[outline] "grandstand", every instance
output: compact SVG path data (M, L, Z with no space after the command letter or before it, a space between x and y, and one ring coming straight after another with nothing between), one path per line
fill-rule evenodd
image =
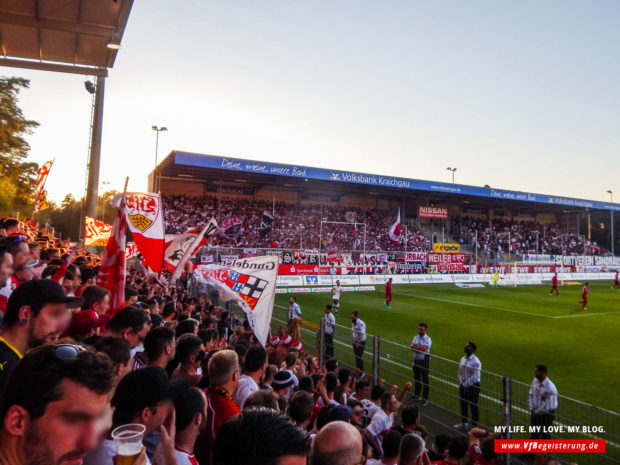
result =
M173 151L156 168L149 178L149 188L160 191L164 197L167 233L179 233L190 227L201 226L212 217L233 228L234 234L218 238L214 245L222 247L295 249L324 252L351 251L361 252L429 251L434 243L459 243L471 263L494 264L522 260L529 255L607 255L609 248L593 240L593 226L608 220L610 211L620 211L620 204L496 189L488 186L479 187L279 164ZM398 245L390 242L386 233L399 212L403 227L402 240ZM264 213L274 218L272 232L261 235L259 229ZM444 214L419 215L420 207L434 207Z

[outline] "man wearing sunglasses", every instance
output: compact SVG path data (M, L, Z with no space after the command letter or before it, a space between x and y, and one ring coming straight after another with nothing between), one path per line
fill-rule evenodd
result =
M57 341L68 327L71 319L71 309L81 305L82 299L73 297L67 297L58 283L52 280L32 280L21 285L12 294L8 301L4 321L4 326L0 333L0 392L9 373L27 351L43 344Z
M98 426L108 404L109 395L113 385L113 372L108 357L78 345L59 343L42 346L28 353L17 365L9 377L0 404L0 465L27 464L38 465L43 464L78 465L89 451L97 446L100 432Z

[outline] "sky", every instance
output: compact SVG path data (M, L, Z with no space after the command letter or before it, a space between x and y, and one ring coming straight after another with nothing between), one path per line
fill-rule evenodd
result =
M101 171L101 190L122 190L125 176L130 176L129 190L146 190L147 175L155 164L155 124L169 128L159 138L159 160L174 150L448 182L452 179L446 167L456 167L456 183L609 201L608 189L617 193L613 200L620 201L620 38L620 4L616 1L439 1L261 1L135 0L116 63L106 80ZM31 145L30 159L40 163L55 157L56 162L46 185L50 198L60 202L68 192L79 198L84 192L92 97L84 89L85 76L2 68L0 75L29 77L32 86L20 94L20 104L26 116L42 124L28 140Z

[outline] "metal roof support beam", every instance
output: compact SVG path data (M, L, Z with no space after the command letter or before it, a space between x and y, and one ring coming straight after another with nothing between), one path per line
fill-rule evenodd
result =
M28 27L80 34L84 34L112 39L119 39L120 35L117 28L112 26L91 25L58 20L46 19L40 19L30 16L16 14L0 13L0 23L26 27Z
M106 68L101 68L78 66L71 66L46 62L32 61L7 58L0 58L0 66L47 71L61 72L65 73L106 77L108 76L108 72Z

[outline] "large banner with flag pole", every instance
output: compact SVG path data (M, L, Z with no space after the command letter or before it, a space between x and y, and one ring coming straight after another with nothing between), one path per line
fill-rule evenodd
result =
M125 183L125 188L120 198L118 209L112 228L112 232L105 249L97 278L97 285L108 289L111 293L110 300L111 310L110 314L113 315L119 311L125 300L126 261L125 256L127 227L127 223L125 213L125 194L129 177Z
M243 310L256 337L261 344L265 346L268 337L274 303L278 264L278 256L263 256L226 261L219 264L201 265L197 267L194 273L197 280L204 282L215 287L223 301L235 301Z

